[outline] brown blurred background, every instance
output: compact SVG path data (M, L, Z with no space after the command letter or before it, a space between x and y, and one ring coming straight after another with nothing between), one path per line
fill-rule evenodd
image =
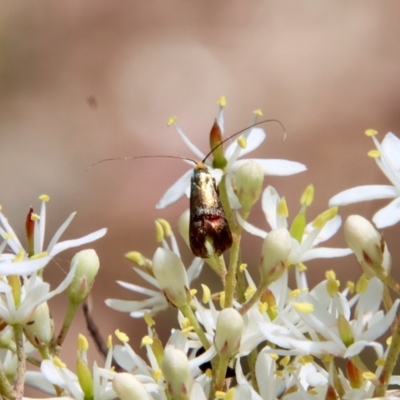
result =
M268 139L255 156L292 159L307 164L308 171L297 176L267 179L288 201L292 216L298 211L300 194L309 183L315 183L316 200L308 215L311 219L324 210L330 197L342 190L360 184L388 183L373 161L365 155L374 145L363 133L366 128L376 128L383 135L390 130L400 135L400 73L399 23L400 3L396 1L263 1L106 1L102 0L12 1L0 0L1 87L0 96L0 168L2 180L0 203L11 224L23 235L24 218L31 203L38 209L38 196L44 192L52 197L48 207L48 239L71 211L79 211L64 238L79 237L102 227L109 227L108 236L93 245L101 257L101 268L93 293L94 315L105 337L117 327L138 339L145 334L144 324L107 308L104 304L106 297L132 298L132 294L120 288L114 280L139 281L123 255L130 250L138 250L150 258L155 250L154 218L167 218L176 230L175 221L188 204L185 199L162 211L154 208L164 191L188 168L182 162L158 159L104 164L87 173L89 165L103 158L152 154L192 155L174 131L165 125L169 117L177 114L179 124L197 146L207 152L208 133L217 111L216 100L222 95L227 95L226 128L228 134L246 127L255 108L261 108L266 118L279 118L289 134L284 142L279 127L267 124ZM343 283L359 276L360 270L354 258L311 262L307 265L314 280L322 280L327 269L335 269ZM62 254L45 272L53 286L62 279L74 252ZM246 237L243 257L256 272L261 240ZM342 216L356 212L370 218L387 200L342 208ZM398 240L399 225L385 230L386 239L394 251L395 261L399 259ZM52 302L58 330L66 305L63 295ZM75 350L75 332L87 333L80 314L68 343ZM330 246L345 246L340 232ZM250 220L263 221L258 208ZM192 257L187 250L183 257L188 265ZM76 357L73 350L65 361L71 362ZM166 333L172 327L165 322Z

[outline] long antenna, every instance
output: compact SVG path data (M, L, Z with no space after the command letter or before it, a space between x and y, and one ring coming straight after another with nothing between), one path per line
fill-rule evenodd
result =
M124 161L137 159L150 158L162 158L179 159L191 162L196 165L199 163L194 160L186 157L169 155L144 155L140 156L126 157L110 158L104 159L97 162L89 166L87 170L91 169L99 164L106 162L113 161ZM279 120L275 119L268 119L253 124L248 127L241 130L232 135L225 139L213 148L205 157L202 161L203 164L206 160L214 151L216 149L232 138L248 130L253 128L255 126L270 122L275 122L279 124L282 128L284 133L284 140L286 137L286 131L284 126Z
M255 126L270 122L275 122L279 124L283 130L284 134L284 141L286 137L286 130L282 122L276 119L268 119L266 120L260 121L251 125L250 126L239 131L225 139L213 148L205 157L202 161L204 163L211 154L219 147L232 138L248 130L253 128Z

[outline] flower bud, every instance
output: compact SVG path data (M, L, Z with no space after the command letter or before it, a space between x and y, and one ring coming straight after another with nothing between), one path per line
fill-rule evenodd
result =
M280 229L272 230L267 236L264 241L262 251L262 256L260 262L260 273L263 281L266 282L271 283L279 279L285 271L286 263L292 247L291 237L287 229L281 227Z
M24 332L26 336L32 344L33 346L38 347L49 345L53 337L54 331L54 325L53 320L50 315L49 307L47 302L45 302L36 307L36 308L29 320L24 326Z
M254 161L249 161L239 167L236 173L235 178L237 190L237 194L240 204L247 209L249 209L256 203L259 198L261 194L264 177L264 172L262 166L258 163Z
M346 366L346 370L348 379L350 384L353 389L360 389L364 381L364 379L362 375L362 371L350 360L348 360Z
M220 145L223 140L222 131L216 119L210 131L210 150L213 150L213 168L217 168L222 169L227 165L227 161L224 155L223 146L224 145Z
M383 256L383 250L384 248L380 234L368 220L361 216L357 215L350 215L347 219L344 225L345 240L350 248L356 256L360 264L365 263L372 268L379 268L382 266Z
M132 374L128 373L117 373L112 382L113 389L117 395L121 400L152 400L152 398L147 391L144 385L136 378Z
M77 264L75 275L71 283L67 289L68 296L71 302L79 303L85 300L89 293L99 269L99 259L94 249L87 249L79 252L71 259L71 266Z
M191 377L189 363L187 356L183 351L169 346L165 351L163 360L161 364L161 369L162 371L168 386L168 390L174 400L190 400L190 393L193 383L193 378Z
M217 353L221 356L229 358L233 357L239 350L244 324L243 319L239 312L232 308L225 308L219 313L216 324L216 331L214 343Z
M162 248L158 248L155 253L153 259L153 273L168 300L175 306L179 308L181 306L186 305L192 300L189 292L189 286L185 268L180 258L176 254L169 250Z

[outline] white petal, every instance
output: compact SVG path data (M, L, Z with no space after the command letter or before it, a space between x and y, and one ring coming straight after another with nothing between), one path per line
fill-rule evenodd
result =
M70 215L69 216L65 222L61 225L54 235L50 242L46 251L50 253L54 246L70 224L73 218L75 217L76 213L77 212L75 212ZM42 227L43 231L43 232L40 233L44 235L44 230Z
M102 237L106 234L107 230L106 228L103 228L99 230L78 239L69 240L57 243L53 248L50 256L54 256L63 251L67 249L77 247L94 241Z
M236 213L237 219L239 224L243 229L249 233L254 234L252 235L258 236L264 239L267 235L267 232L260 229L249 223L242 218L239 213Z
M400 139L393 134L394 133L389 132L384 138L381 144L381 157L383 158L383 162L388 169L390 169L391 173L396 180L397 181L392 183L399 184L400 176L400 156L399 158L400 150Z
M269 224L272 229L278 229L278 220L277 209L280 199L280 197L276 189L269 185L263 192L262 197L262 209ZM287 226L279 226L280 229L282 227L287 228Z
M317 238L314 240L313 244L316 245L329 239L338 231L341 225L341 217L337 214L335 217L327 222L322 229L318 234Z
M0 275L29 275L34 272L45 267L53 257L47 256L36 259L32 260L27 260L20 262L15 263L9 262L0 263Z
M258 163L262 166L265 175L283 176L287 176L299 173L304 171L307 169L306 166L300 163L292 161L279 159L251 159L253 161ZM243 164L249 161L250 159L241 160L235 162L234 167L234 171L238 168Z
M247 145L244 149L239 146L236 140L228 146L224 154L226 159L230 160L234 152L239 149L239 153L235 158L241 157L249 153L259 147L266 137L265 131L261 128L253 128L247 138Z
M197 159L202 160L203 160L205 156L190 140L185 134L179 127L178 125L174 124L174 126L176 130L184 142L195 155Z
M330 207L335 206L341 206L363 201L379 199L391 198L399 196L399 192L394 186L384 185L367 185L363 186L360 186L345 190L334 196L330 199L329 204Z
M361 352L365 347L373 347L378 356L378 358L381 358L383 354L383 349L382 345L376 342L362 341L358 341L348 347L345 352L343 356L345 358L350 358L355 356Z
M395 224L400 221L400 196L386 206L380 210L374 215L373 220L377 228L384 228Z
M190 179L193 173L193 169L190 169L173 184L165 193L156 206L157 209L162 209L175 202L184 196L186 190L190 185Z
M300 258L300 262L305 262L313 259L322 258L330 258L343 257L349 255L353 253L351 249L347 248L329 248L319 247L321 248L316 247L318 248L313 248L304 252Z

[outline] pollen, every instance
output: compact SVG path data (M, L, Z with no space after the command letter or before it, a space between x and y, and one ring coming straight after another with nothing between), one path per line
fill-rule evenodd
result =
M151 327L155 325L155 321L148 313L144 313L144 318L145 322L147 325L147 326Z
M369 137L370 137L374 136L378 134L378 131L377 131L373 129L368 129L365 131L365 135Z
M153 377L156 382L160 380L161 379L163 375L161 369L155 369L153 372Z
M23 261L24 257L25 257L25 253L24 250L20 250L16 255L13 260L13 262L19 262Z
M294 302L293 304L295 309L299 312L301 313L308 314L313 312L314 311L314 307L313 304L309 303L304 303Z
M250 285L249 285L246 290L244 294L244 295L247 301L249 299L253 296L254 292L255 294L256 288L254 286Z
M289 215L289 213L285 197L282 197L279 202L277 207L277 211L278 215L287 218Z
M346 284L346 286L350 293L353 294L355 290L355 286L354 282L350 281L349 280Z
M38 214L32 213L30 216L31 221L35 221L40 220L40 216Z
M127 335L123 332L121 332L118 328L115 332L116 337L122 342L125 343L129 341L129 339L128 335Z
M376 366L379 367L383 367L385 364L385 359L383 358L379 358L375 363Z
M222 96L218 99L217 104L220 105L222 107L226 106L227 102L226 97L224 96Z
M135 263L140 266L142 266L144 265L144 261L143 257L141 253L136 251L132 251L125 254L125 258Z
M263 114L262 110L261 109L257 109L253 111L253 115L254 114L258 116L262 116Z
M377 158L381 157L381 152L379 150L373 149L375 150L371 150L366 154L370 157L373 158Z
M159 218L161 219L157 219L157 220L161 225L164 231L164 235L167 237L170 237L172 232L171 226L167 220L163 219Z
M168 127L176 123L177 120L177 116L173 116L169 118L167 122L167 125Z
M203 284L201 284L203 291L202 302L205 304L209 302L210 301L211 293L211 292L208 286Z
M286 356L282 358L279 363L281 366L285 367L289 364L290 360L290 356Z
M48 196L49 195L43 194L39 196L39 200L46 202L50 200L50 197Z
M62 362L60 358L56 356L53 359L53 361L54 365L60 368L66 368L66 364Z
M163 228L161 224L158 220L155 221L156 233L156 239L157 243L161 243L163 241L164 237L164 232Z
M292 290L289 294L289 298L294 299L292 298L296 298L301 292L300 289L294 289L296 290Z
M106 342L106 346L109 350L112 346L112 335L109 335L107 338Z
M243 272L246 268L247 270L247 266L248 266L246 263L242 263L241 265L240 263L239 270L241 272Z
M326 271L325 276L328 279L336 279L336 273L332 270L328 270L330 271Z
M218 399L224 399L226 395L226 393L222 391L216 391L215 394L215 398Z
M376 379L376 375L373 373L369 371L362 373L363 378L367 380L372 380Z
M147 345L151 345L150 346L154 343L153 337L152 339L151 337L147 335L143 337L141 341L141 347L143 347Z
M243 149L245 149L247 146L247 139L244 137L240 137L237 141L238 145Z

